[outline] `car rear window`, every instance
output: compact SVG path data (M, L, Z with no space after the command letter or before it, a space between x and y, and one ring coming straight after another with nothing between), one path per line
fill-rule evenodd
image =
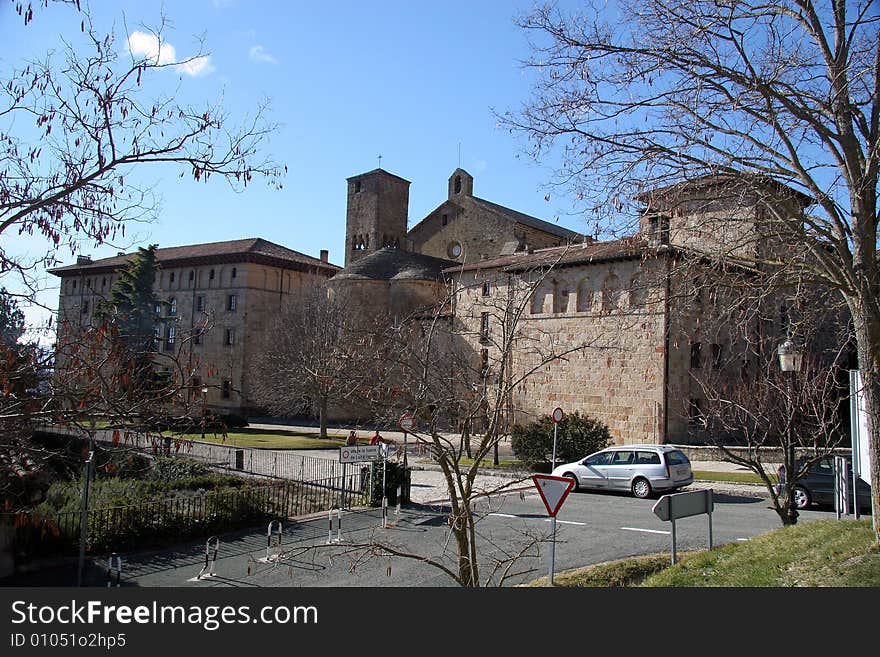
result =
M677 450L666 452L666 458L667 464L671 465L675 465L690 464L689 460L684 453Z

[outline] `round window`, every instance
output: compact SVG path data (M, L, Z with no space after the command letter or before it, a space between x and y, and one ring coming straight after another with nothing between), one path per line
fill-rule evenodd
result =
M448 247L447 254L452 258L459 258L462 252L462 246L457 242L451 242Z

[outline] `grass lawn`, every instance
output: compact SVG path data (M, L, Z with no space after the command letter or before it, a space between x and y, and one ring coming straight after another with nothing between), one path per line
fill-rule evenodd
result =
M677 564L671 567L669 554L651 555L591 566L554 575L554 582L556 586L579 587L644 586L651 587L880 587L880 551L874 543L870 520L834 520L806 522L772 531L745 542L729 544L716 549L682 553ZM546 577L528 584L532 586L546 586Z
M715 472L711 471L693 470L694 478L698 480L753 484L764 485L758 475L751 472ZM777 478L775 473L767 473L772 483L777 483Z
M284 449L336 449L345 444L346 434L328 431L328 439L320 439L318 430L311 432L297 432L282 430L273 430L240 428L228 431L225 441L221 433L206 431L204 440L208 442L215 442L238 447ZM201 431L182 434L188 439L201 440Z

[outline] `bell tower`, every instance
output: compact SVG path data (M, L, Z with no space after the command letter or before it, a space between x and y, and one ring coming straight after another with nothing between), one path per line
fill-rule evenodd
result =
M348 178L346 232L345 267L364 256L386 247L405 248L407 229L409 187L410 182L380 168Z

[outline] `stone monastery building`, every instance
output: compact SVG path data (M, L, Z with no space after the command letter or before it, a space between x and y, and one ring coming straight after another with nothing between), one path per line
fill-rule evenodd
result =
M571 356L542 366L540 349L514 349L509 364L511 376L532 372L510 398L510 421L528 421L560 407L594 416L608 424L617 443L684 443L700 436L701 396L693 375L702 371L745 368L734 338L712 321L719 299L683 292L687 284L671 274L680 252L697 247L710 256L755 255L756 250L778 248L761 230L769 198L786 212L801 213L809 200L787 189L770 188L770 195L745 190L718 176L655 191L640 199L646 206L635 236L601 242L475 196L473 177L459 167L449 177L447 199L408 230L409 182L380 168L347 179L345 268L328 263L326 250L317 259L258 238L158 249L161 271L154 289L166 308L156 326L161 349L172 349L182 335L199 335L186 344L201 365L192 388L208 387L207 405L218 410L247 412L253 409L247 361L255 338L280 306L308 288L327 282L331 294L343 298L351 312L403 318L428 311L453 290L450 319L466 353L479 366L486 386L495 385L497 334L502 330L501 301L527 290L527 310L521 318L522 344L542 345L559 353L572 349ZM89 321L97 299L108 294L116 273L132 256L124 254L101 261L80 257L76 264L51 270L61 280L59 323L61 333ZM764 329L783 336L787 328L782 321Z

